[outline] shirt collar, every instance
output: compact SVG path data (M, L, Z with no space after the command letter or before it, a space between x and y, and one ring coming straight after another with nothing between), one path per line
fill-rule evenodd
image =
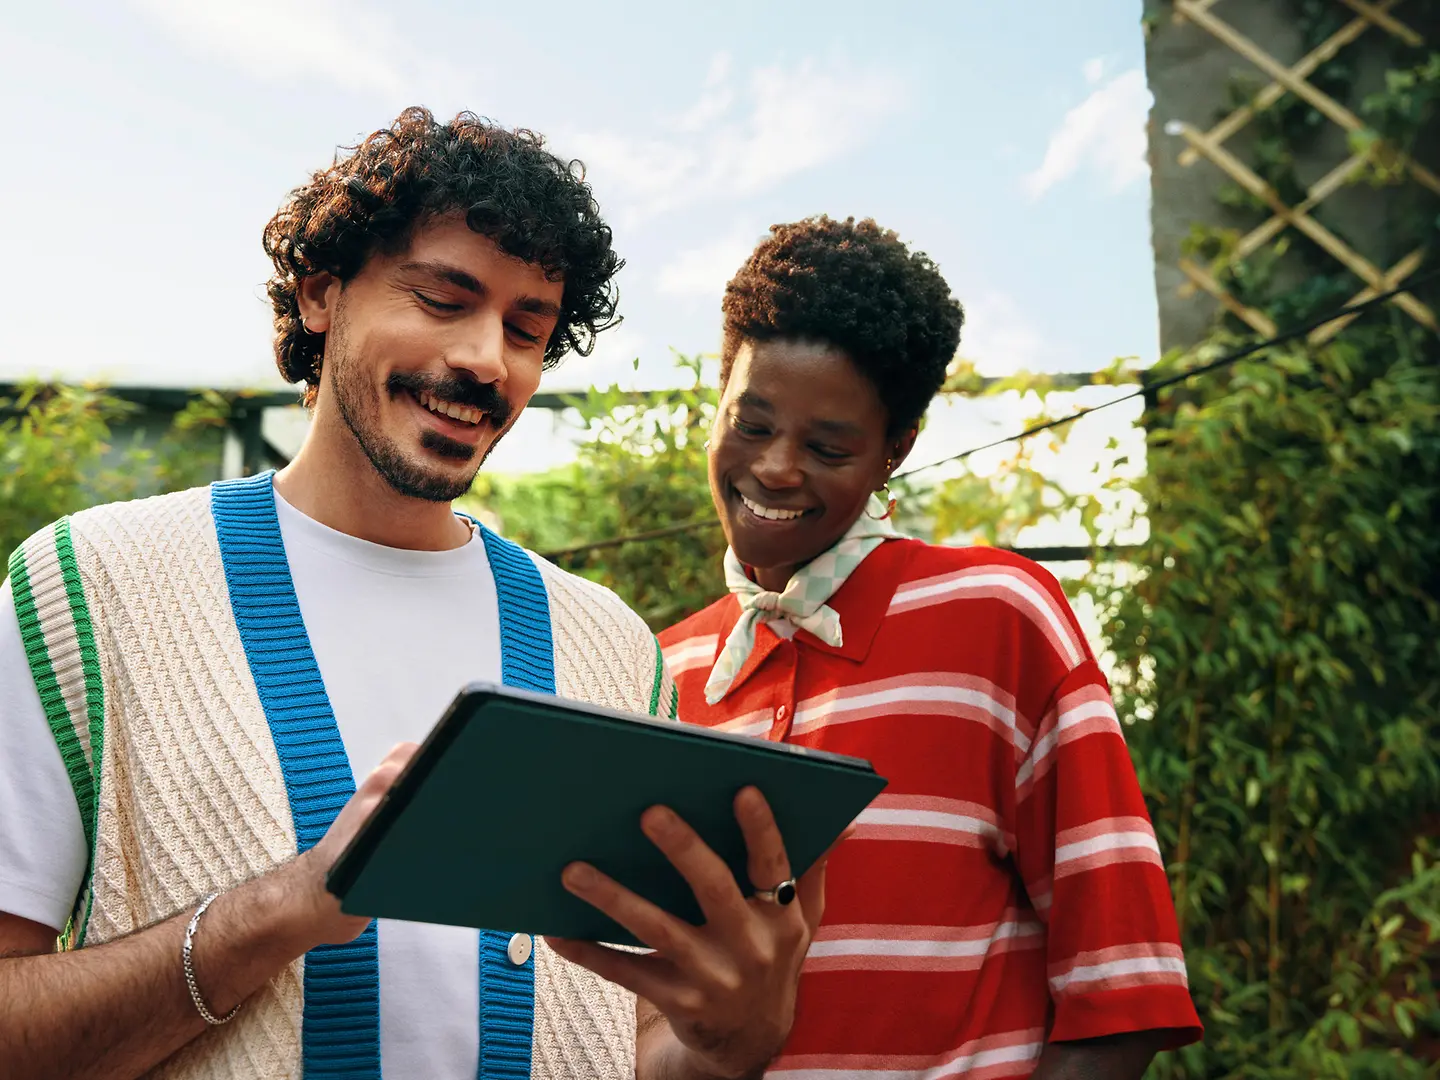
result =
M842 646L830 646L807 631L798 629L793 639L795 643L860 664L867 657L916 546L923 542L896 538L885 543L867 556L828 602L840 616L844 632ZM763 622L757 626L755 645L731 685L727 698L761 666L783 639ZM717 629L716 657L740 618L741 608L732 594L724 607Z

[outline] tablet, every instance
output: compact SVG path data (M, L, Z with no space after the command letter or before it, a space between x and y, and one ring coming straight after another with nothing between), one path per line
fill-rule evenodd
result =
M687 883L639 829L641 812L655 804L672 808L727 862L744 891L778 882L748 882L746 847L733 811L733 798L746 785L758 786L772 807L797 879L887 785L866 760L621 713L546 695L477 683L464 688L333 867L326 882L349 914L638 945L622 927L564 890L560 873L569 862L584 860L674 915L698 926L704 919Z

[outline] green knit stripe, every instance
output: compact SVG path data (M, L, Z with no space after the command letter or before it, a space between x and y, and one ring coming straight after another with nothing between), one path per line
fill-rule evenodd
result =
M74 948L83 947L93 901L93 889L90 885L96 863L98 831L92 824L100 803L104 737L104 687L91 617L85 597L67 518L56 525L56 545L79 653L83 678L88 746L91 771L92 826L87 834L90 854L83 915L76 930Z
M37 598L36 587L53 589L58 560L58 526L40 532L13 553L9 561L13 598L23 646L48 724L62 756L80 812L87 848L93 849L95 830L95 793L91 762L86 754L89 729L73 715L52 660L52 641L67 628L50 624L57 619L73 618L71 606L58 609L44 592Z
M669 710L669 718L673 720L678 720L678 712L679 698L678 685L672 683L671 690L671 700Z
M663 654L658 638L654 638L656 656L653 687L651 700L649 708L649 715L654 716L658 715L661 696L662 685L665 675L665 670Z
M97 805L100 797L100 777L103 758L104 692L98 652L90 613L85 597L72 542L69 519L63 519L56 525L56 547L74 626L82 666L87 728L89 735L89 757L91 762L95 801Z

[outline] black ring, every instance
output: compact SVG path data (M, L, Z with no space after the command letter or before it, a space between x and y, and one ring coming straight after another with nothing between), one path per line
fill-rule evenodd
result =
M794 878L783 881L771 889L757 889L754 894L756 898L782 907L787 906L794 902L798 895L798 888Z

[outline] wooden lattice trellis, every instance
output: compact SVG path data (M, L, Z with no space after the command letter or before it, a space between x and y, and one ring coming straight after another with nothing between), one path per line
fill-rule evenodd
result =
M1224 143L1287 93L1297 96L1348 133L1359 133L1367 127L1357 115L1306 80L1347 46L1373 28L1413 46L1423 46L1424 38L1390 14L1401 0L1336 0L1357 16L1294 65L1288 68L1213 12L1220 0L1173 0L1176 16L1194 23L1274 80L1247 103L1206 132L1183 122L1174 129L1189 144L1178 159L1185 166L1207 159L1242 187L1265 202L1274 215L1241 238L1222 265L1229 266L1259 250L1289 227L1309 237L1366 285L1350 302L1356 304L1398 287L1420 267L1426 252L1420 247L1384 271L1352 249L1311 215L1315 208L1359 172L1372 154L1396 152L1377 140L1343 162L1312 185L1299 205L1288 206L1274 188L1225 147ZM1185 296L1202 289L1244 322L1268 337L1278 332L1272 319L1230 294L1211 270L1186 257L1177 263L1190 282L1181 289ZM1440 331L1433 311L1410 293L1402 293L1390 301L1430 331ZM1440 195L1440 179L1408 156L1403 163L1411 180ZM1319 344L1340 332L1349 320L1337 320L1310 334L1310 341Z

